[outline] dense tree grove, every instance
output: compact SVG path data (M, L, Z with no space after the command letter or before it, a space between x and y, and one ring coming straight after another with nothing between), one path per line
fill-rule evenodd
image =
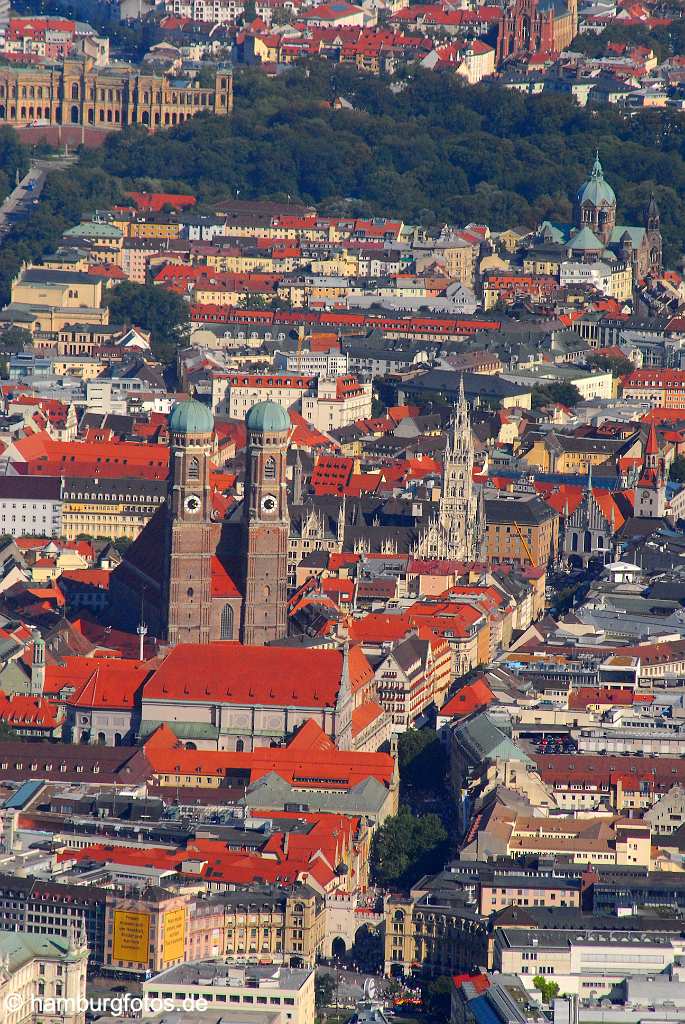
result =
M9 241L0 254L0 299L6 302L8 282L22 259L34 258L57 242L63 229L91 208L108 205L128 187L167 189L196 193L207 210L217 200L239 194L241 199L266 197L318 204L323 211L341 215L394 215L423 224L487 222L494 230L521 224L533 227L542 219L569 220L574 192L587 175L595 148L599 148L606 175L618 195L619 223L641 223L650 192L654 191L661 207L666 265L675 265L685 247L685 115L675 110L647 110L629 117L617 110L581 109L569 96L526 97L492 83L468 87L458 77L417 70L391 80L358 73L354 68L313 62L271 81L255 69L242 69L235 78L235 113L226 119L203 114L175 128L152 135L135 128L112 134L100 150L83 154L78 168L49 177L46 196L17 241ZM8 147L26 159L10 129L3 129L0 174L13 175ZM335 96L344 96L355 109L332 109Z
M388 818L373 836L370 861L371 870L374 881L379 885L407 889L425 874L436 872L442 868L448 855L448 834L439 817L435 814L415 815L403 804L397 815Z
M130 282L123 282L107 293L105 300L110 309L110 323L134 325L151 332L153 353L162 362L172 361L175 353L180 346L186 342L189 330L189 318L188 307L181 295L153 285L142 285Z
M444 747L434 729L416 729L412 728L399 735L398 749L399 770L402 784L417 790L438 794L443 793L447 766L447 759Z
M535 386L532 390L532 407L535 409L558 403L573 407L582 399L580 393L575 385L559 382L551 382L546 384Z

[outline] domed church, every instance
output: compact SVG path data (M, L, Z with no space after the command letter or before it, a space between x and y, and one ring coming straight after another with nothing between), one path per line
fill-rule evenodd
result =
M289 417L280 405L268 401L257 404L247 413L247 461L244 499L227 519L215 519L212 514L211 463L214 421L209 408L193 398L176 404L170 418L171 453L168 497L124 555L122 563L113 574L110 587L111 606L119 624L132 630L143 619L152 634L172 645L239 639L246 644L263 644L287 636L287 572L289 521L286 487L286 457L291 427Z
M651 274L658 275L662 269L662 238L660 230L660 216L655 197L651 196L642 225L617 225L617 200L614 190L605 179L598 152L589 177L580 187L574 200L574 224L561 226L546 222L542 224L539 233L541 240L563 244L568 248L570 256L587 262L620 260L632 267L634 284Z

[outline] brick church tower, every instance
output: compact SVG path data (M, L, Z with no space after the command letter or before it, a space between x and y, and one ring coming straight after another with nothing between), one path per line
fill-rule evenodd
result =
M284 409L278 404L266 401L251 407L246 418L248 440L243 522L243 548L244 572L242 640L244 644L262 644L285 637L287 633L287 569L289 530L289 519L286 490L286 455L290 431L290 420Z
M210 456L214 418L208 408L197 400L191 399L175 406L170 419L171 453L170 487L168 501L170 511L167 544L168 556L166 570L164 606L167 610L167 641L172 645L179 643L207 643L211 640L212 558L214 551L211 520L210 477Z

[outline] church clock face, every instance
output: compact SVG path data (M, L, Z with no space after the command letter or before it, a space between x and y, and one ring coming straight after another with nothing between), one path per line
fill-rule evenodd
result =
M273 495L267 494L262 498L261 502L261 506L262 510L266 513L272 513L276 510L277 506L277 500Z
M195 495L190 495L185 499L184 506L185 510L190 513L194 513L198 512L201 506L201 502L199 497Z

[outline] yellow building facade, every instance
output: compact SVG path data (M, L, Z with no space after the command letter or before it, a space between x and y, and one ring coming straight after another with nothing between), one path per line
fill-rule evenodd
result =
M7 67L0 69L0 123L15 125L30 125L37 121L53 125L80 125L108 130L117 130L129 125L138 124L152 129L178 124L203 111L221 115L230 113L233 105L232 76L227 72L218 72L214 89L202 89L194 82L181 83L171 77L140 73L134 68L98 68L89 60L67 60L59 67Z

